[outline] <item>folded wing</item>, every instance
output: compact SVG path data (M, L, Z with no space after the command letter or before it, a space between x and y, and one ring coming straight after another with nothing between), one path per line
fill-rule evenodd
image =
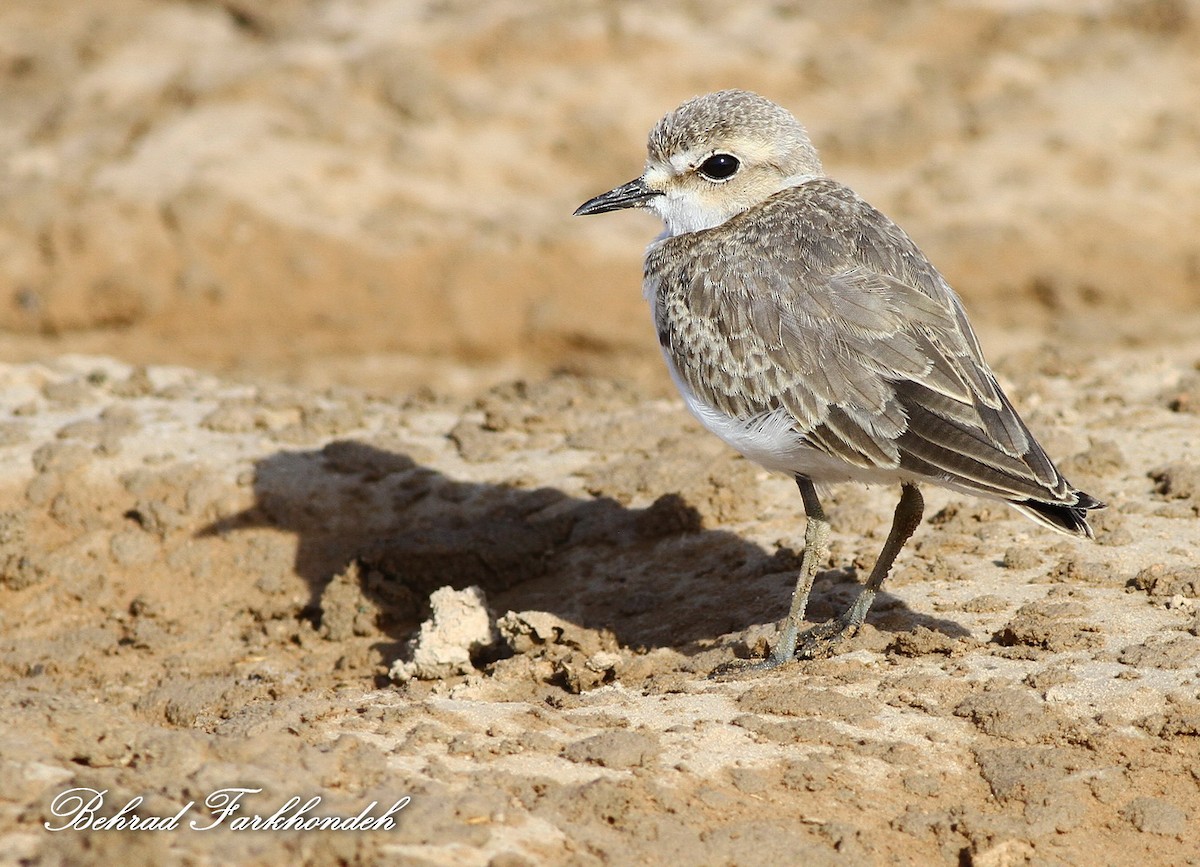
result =
M784 408L795 419L795 429L806 444L855 467L893 470L1010 502L1036 520L1069 533L1089 534L1084 512L1101 504L1075 489L1063 478L1015 411L989 369L956 295L910 239L893 223L846 188L824 178L789 190L723 225L721 233L701 232L671 238L649 252L646 278L654 280L656 320L660 338L679 375L702 401L735 418L750 419Z

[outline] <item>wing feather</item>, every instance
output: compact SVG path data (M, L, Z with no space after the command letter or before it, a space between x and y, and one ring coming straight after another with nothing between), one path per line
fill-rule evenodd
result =
M996 497L1078 505L1081 495L1066 482L1014 410L987 365L956 294L905 233L850 190L824 178L786 190L715 229L670 237L650 247L645 271L661 342L678 375L698 399L737 419L751 419L783 408L792 416L798 440L853 467L897 471Z

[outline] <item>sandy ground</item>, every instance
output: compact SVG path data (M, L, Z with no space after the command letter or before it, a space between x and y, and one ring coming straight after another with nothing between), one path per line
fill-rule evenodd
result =
M731 4L307 2L116 0L100 5L22 0L0 6L0 341L0 861L14 863L539 865L544 864L1200 864L1200 261L1200 7L1194 2ZM786 610L804 530L795 486L736 457L687 417L662 370L638 288L641 248L657 229L644 215L570 221L578 202L639 173L645 130L684 97L731 84L756 89L793 108L809 126L829 169L901 221L958 287L1013 401L1073 482L1108 502L1093 544L1054 537L1003 507L929 490L927 516L859 636L833 658L717 681L706 676L722 662L763 652ZM810 613L823 620L847 605L884 538L896 491L845 487L830 492L833 547ZM204 830L207 796L248 787L243 813L271 814L293 796L322 798L313 814L348 816L408 799L386 832ZM191 810L176 831L55 831L54 798L73 787L105 791L105 816L138 796L143 817Z

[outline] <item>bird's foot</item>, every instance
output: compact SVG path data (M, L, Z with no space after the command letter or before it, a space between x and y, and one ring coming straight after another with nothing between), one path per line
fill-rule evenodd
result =
M734 679L747 673L768 671L777 667L788 660L780 660L771 655L765 658L747 659L735 659L720 664L709 673L708 680L725 680Z
M795 658L809 660L822 659L833 655L835 649L841 642L854 636L858 631L861 624L845 617L840 617L825 623L819 624L800 634L796 641Z
M773 650L766 658L730 660L716 667L709 675L709 679L730 679L746 673L769 671L795 659L810 660L822 659L832 656L837 646L843 641L855 636L861 627L866 607L857 602L845 614L830 621L816 625L801 633L785 629Z

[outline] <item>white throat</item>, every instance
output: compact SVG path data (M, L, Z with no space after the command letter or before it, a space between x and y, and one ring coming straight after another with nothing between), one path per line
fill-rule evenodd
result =
M664 237L668 237L713 228L720 225L741 211L739 209L708 207L693 197L668 193L650 200L649 206L661 218L665 225Z
M757 201L748 203L731 196L725 201L704 201L694 196L668 190L662 195L654 197L646 204L662 219L666 229L659 239L714 228L778 192L810 181L820 176L814 174L792 175L782 180L775 189L771 189Z

